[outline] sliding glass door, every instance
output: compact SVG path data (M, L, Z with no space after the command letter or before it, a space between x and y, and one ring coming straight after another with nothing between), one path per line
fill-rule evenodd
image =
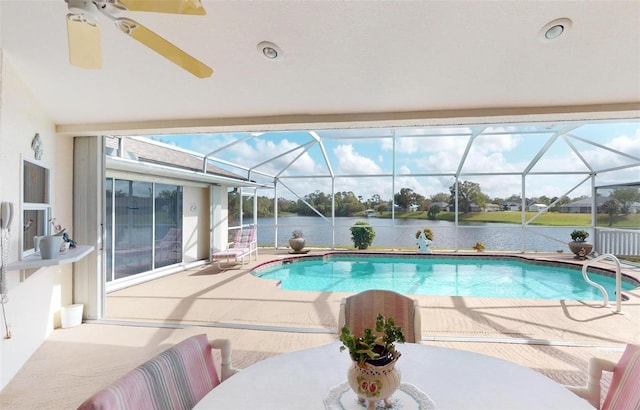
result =
M150 271L181 262L182 258L182 194L183 190L181 186L139 181L107 178L106 183L106 249L107 256L106 260L107 282Z

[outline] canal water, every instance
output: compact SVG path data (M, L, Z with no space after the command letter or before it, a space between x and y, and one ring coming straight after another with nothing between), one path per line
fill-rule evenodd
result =
M390 219L341 217L335 219L335 230L332 231L331 219L326 220L320 217L300 216L278 217L277 236L277 244L281 247L286 247L292 231L301 229L307 242L307 246L320 246L353 247L349 227L359 221L365 221L372 225L376 234L372 246L377 247L402 248L417 248L415 237L416 231L428 227L434 232L433 249L471 249L476 242L483 242L487 250L542 252L569 251L567 244L571 240L570 234L574 227L548 227L528 226L524 228L519 225L499 223L476 223L460 225L456 228L454 223L445 221L398 219L394 221ZM273 218L258 218L258 243L262 246L273 246L276 240ZM591 233L590 229L582 228Z

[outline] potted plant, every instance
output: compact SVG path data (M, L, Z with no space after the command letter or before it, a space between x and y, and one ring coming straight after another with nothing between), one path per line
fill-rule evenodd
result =
M289 245L294 252L301 252L304 247L306 243L306 241L301 230L294 230L291 235L291 237L289 240Z
M367 222L359 221L355 223L355 225L350 227L351 234L351 238L354 244L357 249L367 249L372 243L375 236L375 232L372 226L370 226Z
M342 328L339 339L344 344L339 347L341 351L348 350L353 363L348 372L348 381L350 386L358 396L359 402L368 401L368 409L374 409L377 400L384 400L386 406L390 407L389 397L393 394L400 384L400 374L395 368L395 364L401 354L395 349L395 343L405 343L405 337L400 327L395 325L393 317L385 318L382 314L378 314L376 318L375 334L373 329L367 328L361 336L355 335L347 325Z
M417 246L418 244L418 253L432 254L429 246L432 242L434 236L432 230L428 228L426 228L417 231L415 235L416 241Z
M590 236L588 232L584 230L573 230L570 235L572 240L568 245L571 251L575 254L577 258L584 258L593 250L593 245L585 240Z
M484 251L485 247L484 243L479 241L472 247L478 252L480 252Z
M360 336L355 335L347 325L342 327L339 339L343 344L340 348L340 351L348 350L352 360L362 366L365 362L370 363L379 363L381 358L388 363L387 358L396 359L401 355L395 348L395 343L405 343L405 337L400 327L395 325L393 317L385 318L382 314L378 314L376 318L375 334L373 329L368 328L364 330L364 335Z
M421 233L424 233L424 235L429 241L433 241L433 236L434 238L433 231L429 228L425 228L422 230L418 230L415 235L416 240L417 239L419 238Z

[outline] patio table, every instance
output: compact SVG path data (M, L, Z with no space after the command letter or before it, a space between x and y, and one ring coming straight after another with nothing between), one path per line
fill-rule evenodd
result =
M402 355L396 365L401 373L401 382L409 385L427 396L432 403L424 408L447 409L563 409L592 409L588 402L577 396L558 383L535 371L511 362L485 355L461 350L409 343L396 346ZM325 400L330 391L346 382L347 372L351 362L347 351L340 352L341 342L335 342L324 346L283 354L266 359L244 369L215 388L196 405L195 409L325 409Z

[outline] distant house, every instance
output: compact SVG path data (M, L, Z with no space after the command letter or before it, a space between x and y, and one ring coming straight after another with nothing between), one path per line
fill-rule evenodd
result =
M501 206L493 203L490 203L485 205L485 211L488 212L494 212L499 211L502 209Z
M545 211L548 209L548 205L545 204L535 203L528 206L528 210L531 212L536 212Z
M437 206L443 211L450 211L449 207L450 207L449 203L445 202L434 202L430 205L432 206L436 205Z
M509 211L519 211L521 208L521 202L510 201L508 202L504 202L501 204L502 210Z
M592 198L590 197L571 202L560 206L559 208L560 212L565 213L591 213ZM604 197L596 197L596 202L597 212L601 212L601 206L609 199Z
M412 204L410 205L409 205L408 209L410 212L414 212L418 211L418 210L420 206L416 204Z

